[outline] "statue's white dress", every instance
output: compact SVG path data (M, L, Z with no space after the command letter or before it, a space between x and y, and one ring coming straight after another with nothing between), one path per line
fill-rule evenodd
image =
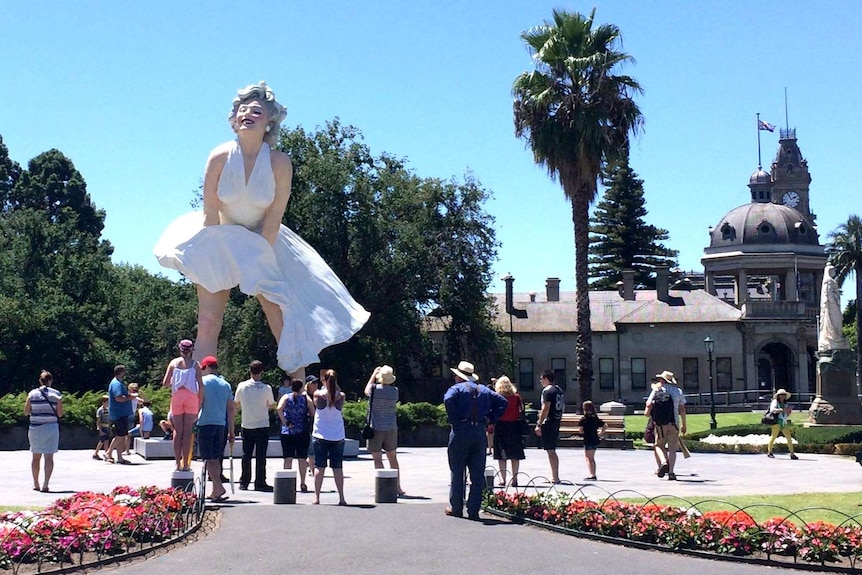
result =
M270 147L264 142L247 184L239 142L233 142L218 183L218 196L222 203L219 225L203 226L204 212L192 212L177 219L168 226L153 249L162 266L177 270L192 282L213 293L237 286L248 295L261 295L281 308L285 324L278 342L278 365L288 373L320 360L317 354L324 348L347 340L365 324L370 314L354 300L344 285L316 251L297 234L281 224L277 240L273 246L260 234L265 212L275 198L275 181L270 160Z

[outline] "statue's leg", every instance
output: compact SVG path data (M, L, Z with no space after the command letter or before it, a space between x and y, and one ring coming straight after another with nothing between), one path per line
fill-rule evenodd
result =
M260 294L257 297L261 305L272 333L278 343L280 339L284 322L281 308L276 304L268 300ZM304 379L305 375L304 367L289 374L292 378Z
M195 358L199 360L209 355L217 356L217 347L219 335L222 327L225 311L229 296L230 290L224 290L213 294L200 286L196 286L198 297L198 331L195 343Z

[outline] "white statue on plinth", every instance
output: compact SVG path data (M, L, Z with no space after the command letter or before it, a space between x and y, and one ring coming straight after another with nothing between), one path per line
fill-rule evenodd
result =
M830 263L825 266L821 291L820 308L820 325L818 343L818 351L822 352L831 350L850 349L849 344L842 334L842 316L840 306L840 291L838 283L835 279L836 270Z

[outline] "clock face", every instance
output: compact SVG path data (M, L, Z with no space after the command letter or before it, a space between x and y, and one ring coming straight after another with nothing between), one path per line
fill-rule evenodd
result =
M800 197L798 193L794 191L789 191L784 194L782 198L783 204L789 207L795 208L799 205Z

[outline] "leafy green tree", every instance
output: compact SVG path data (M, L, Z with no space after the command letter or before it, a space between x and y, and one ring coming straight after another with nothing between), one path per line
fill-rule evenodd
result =
M602 178L607 186L603 198L596 206L591 218L590 255L589 261L591 276L595 278L591 285L593 290L613 290L622 278L622 269L633 269L635 273L635 284L655 288L655 281L651 271L657 266L675 267L678 251L667 248L662 242L669 238L668 231L645 223L644 219L647 214L644 197L643 182L631 168L627 157L606 165Z
M100 238L105 214L91 203L83 178L70 160L57 150L51 150L31 160L26 171L21 171L3 200L3 210L0 214L0 310L4 315L0 336L0 392L31 388L39 371L46 368L53 372L56 380L70 390L86 389L111 362L110 346L105 337L106 327L113 319L107 296L110 284L112 246Z
M595 8L589 16L558 10L553 11L553 22L532 28L521 35L531 54L536 69L518 76L513 85L515 134L527 140L536 162L547 169L552 179L559 179L566 197L571 202L575 241L575 273L577 297L577 371L581 401L591 398L593 376L588 274L589 228L589 207L597 194L597 183L602 167L627 147L630 134L642 126L642 115L632 96L642 91L635 78L615 73L618 67L633 60L631 56L617 49L620 39L619 28L610 24L594 25Z
M434 308L445 309L450 318L451 345L457 349L462 345L493 358L497 335L491 320L491 307L486 295L491 279L491 265L497 254L492 219L482 208L489 194L470 176L461 181L421 178L406 167L404 161L385 153L375 157L362 141L360 131L335 119L311 134L300 128L282 132L280 147L291 156L294 166L293 191L284 222L314 246L360 303L372 314L370 320L355 338L321 353L321 364L338 370L342 381L356 391L362 388L372 367L386 361L396 368L400 381L410 384L412 366L430 370L436 363L423 327L423 313ZM410 385L402 386L409 396Z
M855 320L856 330L855 337L857 361L857 390L862 383L862 377L859 366L862 366L862 348L860 334L860 328L862 328L862 309L859 305L862 297L862 219L856 214L849 216L848 220L829 234L829 242L827 249L830 263L836 268L836 280L841 286L851 274L855 279Z

